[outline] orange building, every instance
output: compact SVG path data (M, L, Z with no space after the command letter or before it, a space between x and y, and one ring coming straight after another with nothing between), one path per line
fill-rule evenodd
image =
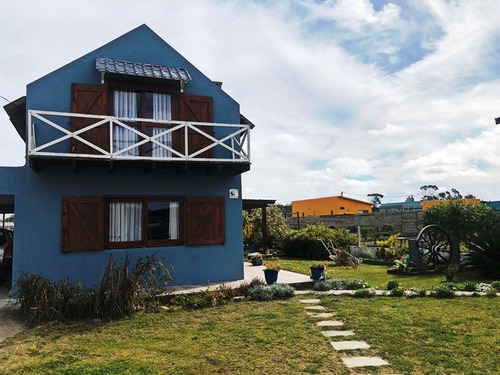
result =
M420 201L421 206L423 211L433 206L441 204L446 204L450 202L450 200L434 200L432 201ZM476 198L465 198L460 200L465 204L481 204L481 200Z
M292 210L294 217L298 213L300 217L311 216L332 215L347 214L372 213L372 203L358 200L342 196L333 196L331 197L317 198L293 201L292 202Z

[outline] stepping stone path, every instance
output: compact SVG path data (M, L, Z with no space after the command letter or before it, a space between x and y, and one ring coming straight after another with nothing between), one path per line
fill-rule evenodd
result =
M337 351L348 352L352 350L361 350L370 348L369 344L363 341L345 340L346 336L354 336L355 332L352 330L322 330L321 332L323 335L332 339L341 338L344 340L339 340L331 341L332 348ZM360 356L346 356L341 359L348 368L357 368L371 366L385 366L390 364L380 357ZM325 312L326 309L320 305L321 300L316 298L311 298L309 299L301 299L300 302L305 305L305 309L308 311L307 314L314 318L325 319L334 316L335 314L331 312ZM335 327L340 328L345 324L341 321L335 320L322 320L315 323L319 327ZM312 291L304 291L301 294L315 293Z

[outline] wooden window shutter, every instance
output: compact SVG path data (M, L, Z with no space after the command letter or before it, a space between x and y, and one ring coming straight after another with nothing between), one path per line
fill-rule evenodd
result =
M187 245L200 245L221 244L225 243L225 209L223 197L188 197L186 209L187 223Z
M179 98L179 120L183 121L202 122L213 122L213 99L210 97L195 95L181 94ZM189 128L188 132L189 142L188 141L189 153L191 154L211 144L213 142L203 135ZM212 148L196 156L198 158L213 158L213 148ZM199 129L210 135L213 135L213 127L204 126ZM184 142L182 141L182 148L184 148Z
M103 85L95 85L72 83L72 96L71 109L72 113L102 115L108 115L107 87ZM109 151L109 143L108 139L109 129L107 123L80 134L80 137L105 150ZM71 131L79 130L98 121L95 119L71 118ZM72 151L76 153L93 154L98 154L99 152L83 143L75 141L72 145Z
M64 197L62 203L62 252L97 250L102 250L104 243L104 206L102 197Z

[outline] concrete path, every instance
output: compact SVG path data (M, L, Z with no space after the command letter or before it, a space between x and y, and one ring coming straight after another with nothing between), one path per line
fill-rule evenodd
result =
M368 349L371 347L368 343L358 340L349 340L346 338L357 335L354 330L342 330L343 322L338 320L321 320L315 323L321 329L320 333L331 340L330 342L334 350L346 354L341 358L345 365L349 368L376 367L389 365L389 363L380 357L372 356L357 356L349 355L349 352L354 350L358 351ZM325 307L321 305L321 300L317 298L299 299L304 306L307 314L314 318L325 319L333 316L335 312L330 312L326 311ZM299 295L314 293L314 291L302 291ZM331 328L339 328L337 330Z
M18 333L26 329L26 326L23 320L18 311L13 308L10 302L9 293L9 289L4 285L0 285L0 342L4 341L7 338L13 336Z
M188 293L217 289L222 286L231 287L237 287L245 282L250 283L255 277L264 281L264 272L265 266L253 266L251 263L245 262L243 264L244 278L240 280L224 282L209 283L201 285L192 285L172 286L168 288L168 292L173 294ZM277 283L282 283L289 284L296 289L299 289L305 286L312 288L313 282L310 276L294 272L283 270L279 270Z

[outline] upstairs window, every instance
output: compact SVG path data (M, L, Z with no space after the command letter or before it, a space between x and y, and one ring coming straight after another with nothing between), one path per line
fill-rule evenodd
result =
M172 121L172 102L171 95L162 93L123 91L117 90L113 92L113 116L121 118L148 118L156 120L168 121ZM172 148L172 133L163 134L168 124L157 124L151 123L140 124L136 122L128 122L127 124L134 128L143 132L150 136L156 136L156 141L168 147ZM113 134L113 144L116 151L122 150L133 145L139 141L139 135L133 131L119 125L114 125ZM146 152L149 156L158 157L171 157L171 151L153 143ZM140 153L139 146L125 151L121 154L138 156Z

